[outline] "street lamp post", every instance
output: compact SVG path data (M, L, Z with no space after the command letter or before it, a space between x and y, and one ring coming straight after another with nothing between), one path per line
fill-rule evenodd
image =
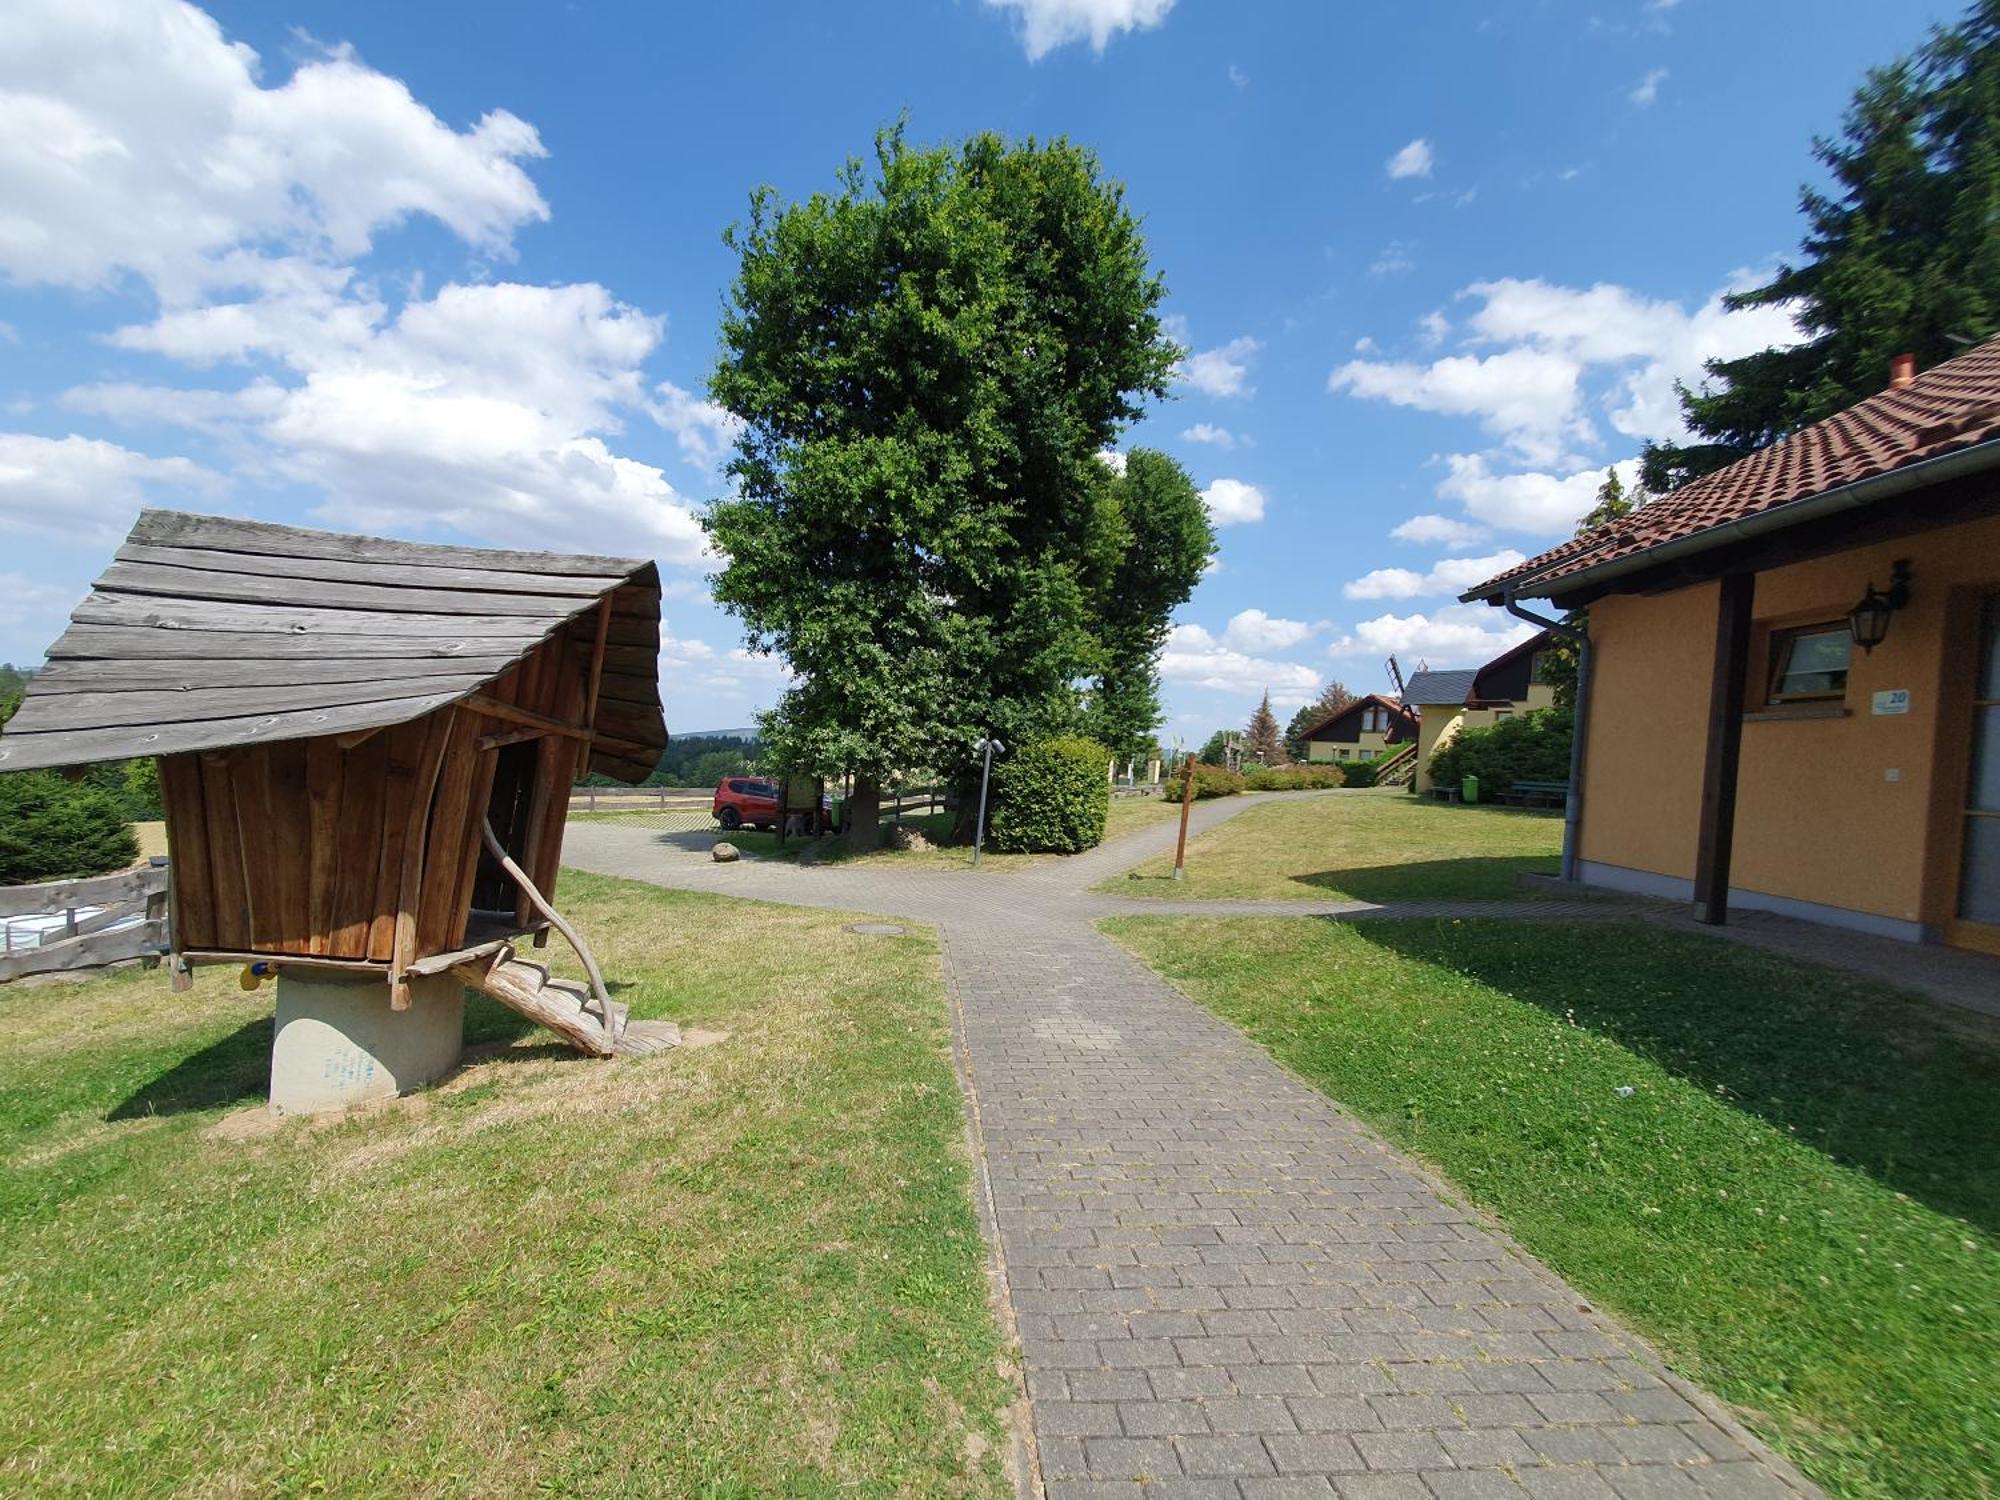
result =
M976 827L975 848L972 862L975 867L979 865L982 851L993 757L996 750L1004 752L1005 746L989 735L977 743L984 754L984 765Z

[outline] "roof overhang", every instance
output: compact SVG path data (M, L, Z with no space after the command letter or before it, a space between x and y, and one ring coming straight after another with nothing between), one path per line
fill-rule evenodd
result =
M1511 599L1595 596L1618 591L1623 580L1724 547L1873 506L1915 492L2000 469L2000 438L1991 440L1860 479L1595 564L1565 568L1560 561L1541 573L1483 583L1459 596L1461 602L1484 602L1497 607Z

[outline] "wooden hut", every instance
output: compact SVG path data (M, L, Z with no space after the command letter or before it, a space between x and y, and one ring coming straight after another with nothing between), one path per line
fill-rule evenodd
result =
M550 925L570 786L582 768L634 783L651 772L667 740L657 682L659 574L650 561L410 543L173 512L146 511L55 647L0 741L0 771L158 756L171 859L171 937L177 977L192 962L252 962L370 972L390 988L393 1007L406 1008L414 979L454 969L468 980L512 959L511 941ZM605 1051L616 1028L599 984L602 1037L571 1036L587 1050Z

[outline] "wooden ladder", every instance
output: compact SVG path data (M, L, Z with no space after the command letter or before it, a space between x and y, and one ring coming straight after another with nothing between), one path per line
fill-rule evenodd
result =
M578 1051L598 1057L642 1055L677 1045L679 1029L670 1021L629 1021L628 1007L617 1001L600 1002L587 985L552 977L545 966L520 957L511 945L503 945L495 951L454 965L450 972L463 983L557 1034Z

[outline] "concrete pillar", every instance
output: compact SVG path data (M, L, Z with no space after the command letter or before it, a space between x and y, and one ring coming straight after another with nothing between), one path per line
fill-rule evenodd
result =
M391 1009L388 981L379 975L295 966L279 970L269 1108L280 1114L309 1114L340 1110L405 1093L446 1073L458 1063L462 1050L464 987L450 974L423 977L411 983L412 1005L402 1012Z

